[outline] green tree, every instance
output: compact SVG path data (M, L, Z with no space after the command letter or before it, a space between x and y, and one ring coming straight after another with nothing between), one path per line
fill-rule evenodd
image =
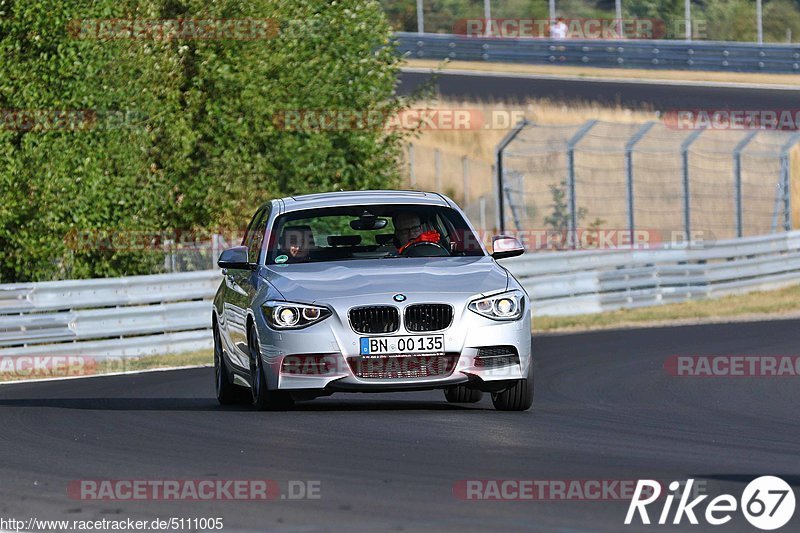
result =
M315 191L390 187L397 184L401 134L376 128L345 131L283 131L273 118L285 110L377 109L389 115L405 104L393 94L399 60L392 47L390 27L377 1L267 0L205 2L196 0L0 0L0 110L90 110L98 118L87 128L20 128L7 125L0 133L0 274L2 282L119 275L154 272L163 258L159 253L109 249L92 242L91 236L224 226L244 228L256 204L275 196ZM250 40L133 39L75 38L69 21L87 19L249 18L275 19L281 27L275 38ZM136 120L113 124L106 117L129 111ZM90 235L76 246L74 235Z
M763 10L763 28L765 41L770 42L796 42L800 41L800 11L796 3L791 0L772 0L765 4Z
M756 40L755 7L754 2L747 0L708 0L703 10L702 15L707 24L707 33L704 38L712 40L747 41L752 42Z

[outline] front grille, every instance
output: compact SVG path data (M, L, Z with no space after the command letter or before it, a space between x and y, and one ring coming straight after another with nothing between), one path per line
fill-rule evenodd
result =
M480 348L474 362L474 367L494 368L519 364L519 357L516 348L512 346L496 346L492 347L486 347Z
M398 311L395 307L387 306L368 306L351 309L349 313L349 317L352 328L357 332L366 334L391 333L395 332L399 327L399 315Z
M453 310L452 306L445 304L416 304L408 306L405 310L404 319L405 327L408 331L415 332L422 332L443 330L449 327L453 320Z
M452 373L458 360L458 354L448 354L426 355L381 356L356 356L348 359L349 366L355 375L360 378L377 379L396 379L447 376Z

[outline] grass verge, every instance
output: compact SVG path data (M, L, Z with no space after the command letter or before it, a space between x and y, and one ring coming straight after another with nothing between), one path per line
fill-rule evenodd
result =
M771 291L762 291L724 297L710 300L694 301L635 309L622 310L596 314L555 317L535 317L534 322L534 332L562 332L652 326L759 320L800 317L800 284Z
M457 61L448 61L411 59L406 61L405 68L426 68L449 70L470 70L486 72L526 74L541 74L551 76L598 78L639 79L648 80L737 83L764 86L775 85L784 86L791 85L800 87L795 74L781 74L668 70L628 69L586 67L559 65L535 65L508 63Z
M40 379L48 379L97 375L178 367L193 367L213 364L212 351L209 349L185 353L138 357L92 356L77 355L59 356L36 355L28 356L14 356L0 357L0 382Z

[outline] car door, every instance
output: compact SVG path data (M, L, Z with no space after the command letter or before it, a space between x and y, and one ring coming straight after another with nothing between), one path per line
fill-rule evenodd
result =
M228 269L225 276L226 290L225 308L226 326L231 348L230 355L232 362L243 369L249 369L246 326L247 322L247 314L251 297L247 289L250 284L250 276L255 273L253 267L245 269ZM258 229L266 218L267 209L260 209L253 217L245 233L242 244L248 247L248 262L254 265L258 262L257 257L254 261L251 251L257 242L263 242L263 231L260 238Z

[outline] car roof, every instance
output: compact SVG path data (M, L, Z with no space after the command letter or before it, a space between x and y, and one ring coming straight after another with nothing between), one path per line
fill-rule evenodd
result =
M282 198L284 212L289 212L309 209L355 205L380 205L391 204L449 206L447 201L441 194L428 192L395 190L368 190L364 191L345 191L311 194Z

